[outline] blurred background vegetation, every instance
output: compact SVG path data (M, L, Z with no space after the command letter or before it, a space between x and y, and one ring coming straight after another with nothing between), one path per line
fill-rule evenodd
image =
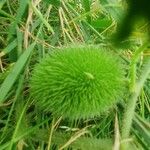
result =
M108 150L112 149L119 150L120 143L129 143L130 149L145 150L150 150L150 144L150 75L142 87L137 102L135 112L136 112L131 129L131 133L130 138L122 139L120 134L122 125L122 121L124 109L129 96L128 92L116 109L110 111L97 118L72 122L71 123L61 118L53 118L50 113L48 114L43 113L36 109L30 97L29 85L31 73L35 64L37 63L55 48L59 48L65 46L82 44L83 45L95 44L112 51L120 55L126 65L126 75L130 93L132 91L135 79L138 80L143 73L144 67L149 60L150 55L150 51L148 43L149 22L142 18L133 25L133 31L128 38L123 40L115 39L117 28L121 23L126 14L128 4L122 0L12 0L1 0L0 3L0 85L0 150L38 150L63 149ZM124 22L124 25L128 27L128 22ZM125 30L121 34L126 34Z

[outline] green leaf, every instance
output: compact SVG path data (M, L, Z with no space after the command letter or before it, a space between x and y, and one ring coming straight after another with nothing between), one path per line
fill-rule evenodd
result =
M103 18L105 19L101 19L93 20L92 23L91 23L94 28L102 28L102 29L106 28L111 25L112 22L113 21L107 18Z
M44 0L44 2L46 2L48 4L55 5L53 6L59 7L60 5L60 0Z
M9 39L13 34L15 34L16 29L16 25L19 23L20 23L24 13L25 13L26 7L27 9L28 0L20 0L19 7L17 11L16 19L11 25L9 31L9 37L8 35Z
M0 73L0 86L2 84L5 79L12 69L14 65L15 64L10 64L6 69L4 72Z
M132 130L135 135L137 138L139 142L144 148L145 150L149 150L150 146L150 123L147 122L139 116L137 114L136 116L133 120L133 125Z
M7 0L1 0L0 3L0 11L1 9L6 1Z
M108 14L112 16L115 21L118 21L122 19L123 13L123 8L121 4L120 4L118 0L99 0L101 5L102 5L102 8L108 12Z
M40 11L31 3L30 4L31 7L35 13L40 19L45 26L47 27L48 31L50 31L53 35L54 33L54 31L50 24L49 24Z
M20 23L23 16L26 11L25 11L27 7L28 3L28 0L20 0L19 7L17 11L17 13L15 21L11 23L13 24L10 25L8 37L8 40L9 38L8 42L11 42L16 34L17 30L17 25ZM9 61L16 62L18 58L18 54L17 49L13 49L9 54L9 58L11 60Z
M91 1L89 0L81 0L84 2L82 2L86 13L88 13L89 15L88 14L87 17L87 22L90 23L91 23L91 18L90 14L89 14L90 12L90 7Z
M17 46L17 40L16 39L13 41L5 48L4 49L1 53L0 51L0 57L1 57L10 52Z
M14 66L13 70L11 71L4 81L0 88L0 104L4 102L5 100L5 98L10 90L17 79L18 75L20 74L28 59L35 45L35 43L32 43L24 52L20 57Z
M108 150L112 149L113 144L111 139L106 138L104 139L99 139L91 137L81 137L77 139L68 146L74 149L91 150ZM73 136L67 133L59 132L54 132L52 138L52 144L57 144L55 145L61 146L67 142L67 141ZM46 130L39 130L36 134L35 136L34 134L34 139L38 140L36 141L41 141L48 142L48 137L49 137L48 133L50 133Z

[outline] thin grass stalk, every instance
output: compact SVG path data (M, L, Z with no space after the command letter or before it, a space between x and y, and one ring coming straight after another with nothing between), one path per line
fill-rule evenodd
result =
M29 98L24 106L24 107L21 113L17 122L16 127L13 134L9 145L8 150L12 150L13 145L15 141L15 139L17 136L18 131L20 127L22 119L23 119L23 117L25 114L27 107L28 106L30 102L30 98Z
M71 23L74 27L82 42L83 41L84 41L82 30L80 28L73 20L73 16L71 16L71 14L68 9L64 2L62 0L62 4L64 8L67 13L67 14L71 20L69 23L68 21L69 27Z
M21 75L19 80L18 87L16 91L16 93L15 97L13 101L13 103L9 112L8 118L7 119L6 124L3 130L3 132L0 138L1 138L0 143L4 142L3 141L3 139L4 137L9 124L11 116L13 112L16 102L19 97L21 93L23 83L23 79L24 77L25 76Z

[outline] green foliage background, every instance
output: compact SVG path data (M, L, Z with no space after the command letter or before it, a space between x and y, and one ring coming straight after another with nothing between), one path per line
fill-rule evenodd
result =
M142 20L134 25L134 29L129 38L123 41L119 41L116 45L120 47L115 47L111 39L116 31L117 24L122 21L126 11L127 5L124 1L114 0L63 0L59 1L49 0L0 0L0 7L0 85L0 150L6 149L7 150L25 150L76 149L96 150L109 149L127 149L148 150L150 147L150 114L150 77L149 79L150 65L149 59L150 53L147 35L149 26L147 22ZM49 53L57 48L72 45L97 45L114 53L120 57L125 64L126 78L128 93L123 97L123 101L114 109L96 118L70 122L66 119L52 117L51 113L44 113L36 108L30 95L30 79L32 71L35 65ZM128 148L124 147L128 144Z

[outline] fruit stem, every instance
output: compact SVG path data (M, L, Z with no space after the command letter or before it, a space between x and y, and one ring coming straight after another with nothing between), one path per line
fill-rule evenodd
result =
M123 120L122 133L122 138L123 140L128 138L129 136L132 123L132 120L134 116L134 112L135 110L136 104L138 97L140 94L140 92L143 87L146 80L147 79L150 72L149 65L150 67L150 60L144 68L142 73L141 78L137 83L136 80L136 63L138 59L140 54L148 45L148 43L146 43L136 51L134 56L131 62L130 79L131 77L130 88L130 98L128 100L126 110L124 114ZM123 143L121 146L121 148L122 150L126 150L127 148L127 143Z

